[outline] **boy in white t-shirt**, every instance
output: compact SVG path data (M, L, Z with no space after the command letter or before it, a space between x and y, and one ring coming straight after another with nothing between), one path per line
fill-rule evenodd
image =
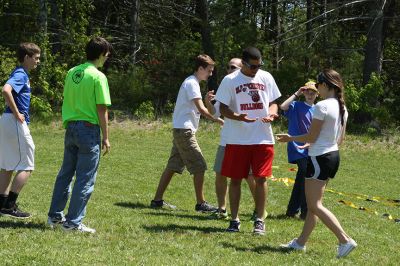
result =
M271 74L259 69L263 64L260 51L252 46L243 50L242 59L243 66L240 71L236 71L224 78L217 91L216 100L220 102L220 112L225 117L226 147L221 174L231 178L229 193L232 220L227 230L229 232L238 232L240 227L238 212L239 207L242 179L247 177L250 169L256 181L256 202L257 218L254 223L254 233L262 235L266 232L264 223L267 186L266 178L272 175L272 164L274 152L274 140L270 123L277 117L278 107L274 101L281 96L280 92Z
M174 209L177 207L170 204L163 200L163 196L166 189L171 180L174 173L182 173L185 166L194 178L194 185L196 196L196 201L195 210L201 212L212 212L217 209L206 202L203 192L204 174L207 168L206 162L196 139L195 134L198 128L201 113L206 118L223 124L223 120L214 118L203 104L199 82L207 80L212 74L215 63L208 55L203 54L196 57L195 62L195 70L194 74L185 79L180 88L173 114L173 145L167 165L161 176L157 190L153 200L151 202L150 206L154 208L161 208L165 207Z

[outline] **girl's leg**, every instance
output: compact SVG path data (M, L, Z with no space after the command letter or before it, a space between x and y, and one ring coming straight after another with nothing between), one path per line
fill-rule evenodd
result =
M344 231L340 224L335 215L322 205L322 199L325 189L327 182L318 180L306 179L305 184L305 189L307 201L308 211L319 218L335 235L338 239L340 243L347 243L350 238ZM299 238L298 243L301 245L306 242L314 227L313 226L311 218L309 223L306 227L307 221L309 219L308 214L306 220L301 236Z

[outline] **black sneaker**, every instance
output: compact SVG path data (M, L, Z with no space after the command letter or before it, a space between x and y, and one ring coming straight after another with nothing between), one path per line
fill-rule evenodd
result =
M264 235L265 233L265 225L264 221L260 220L256 220L254 223L254 228L253 233L259 235Z
M16 203L13 208L8 209L4 208L0 210L0 215L8 216L11 217L21 219L25 219L31 217L31 214L26 212L21 211L18 207Z
M205 201L203 202L195 205L195 210L199 212L215 212L219 209L218 208L211 205Z
M150 206L152 208L163 208L172 209L176 209L177 207L163 200L157 200L159 201L153 200L152 199Z
M225 230L228 232L239 232L240 230L240 221L239 221L234 220L230 221L229 227Z

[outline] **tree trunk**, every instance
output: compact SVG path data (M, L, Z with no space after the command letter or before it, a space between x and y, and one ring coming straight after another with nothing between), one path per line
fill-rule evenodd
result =
M280 20L278 8L278 0L272 0L271 3L271 33L272 31L271 37L274 44L272 51L273 51L272 62L273 68L277 70L279 70L279 50L280 42L279 44L280 24Z
M39 32L40 40L40 45L42 46L41 53L41 57L42 65L45 65L47 60L46 51L45 47L47 43L47 1L45 0L39 0L39 16L40 34Z
M306 20L307 18L306 29L306 47L307 47L311 44L312 40L312 20L311 22L313 11L312 0L307 0L307 15ZM307 52L305 58L305 71L307 74L308 77L311 69L311 63L310 56Z
M211 28L209 24L209 16L207 0L197 0L196 3L196 12L198 17L200 21L200 31L202 39L202 45L204 52L212 58L215 59L214 55L214 47L212 42L211 33ZM216 90L218 86L217 81L217 73L216 69L215 69L212 76L210 78L208 82L208 86L209 90Z
M59 31L60 25L58 24L62 22L60 22L59 13L59 8L56 0L48 0L48 2L50 6L50 18L49 22L50 26L49 28L54 30L53 31L52 33L49 37L50 45L51 45L52 53L55 54L61 52L61 46L60 29Z
M365 55L363 73L363 85L367 84L373 72L380 74L382 67L382 60L383 52L382 54L383 42L383 24L384 20L383 11L384 6L383 5L387 2L384 0L380 1L379 5L373 5L373 9L371 12L374 18L370 27L367 37L367 41L365 49Z
M139 32L139 16L140 4L139 0L133 0L132 5L131 13L132 17L131 26L131 38L132 56L131 54L132 62L133 67L136 63L136 54L140 48L140 46L138 42Z

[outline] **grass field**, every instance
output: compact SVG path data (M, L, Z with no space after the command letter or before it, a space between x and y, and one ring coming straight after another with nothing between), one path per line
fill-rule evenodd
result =
M268 208L269 216L266 220L266 235L261 237L252 235L253 224L250 220L253 204L247 186L243 185L240 211L242 223L241 232L236 234L225 233L228 222L208 219L207 215L194 212L195 199L191 177L186 171L182 176L175 176L164 198L179 207L176 211L154 210L148 207L154 193L171 148L170 123L152 123L124 122L111 124L111 154L102 157L94 193L88 205L88 211L84 222L98 231L95 235L89 235L52 230L45 225L54 181L62 160L64 131L59 124L45 125L32 125L31 131L36 145L36 170L21 194L19 202L22 209L32 212L34 216L26 221L19 221L0 216L0 265L337 265L398 265L400 258L400 224L381 216L388 213L394 218L400 218L400 207L384 199L400 199L400 154L399 141L392 137L386 140L350 135L341 150L342 161L340 171L328 187L337 193L326 193L324 204L335 213L345 229L358 243L359 247L345 259L335 259L337 239L320 223L313 233L305 254L284 252L278 245L298 236L304 222L294 219L285 219L280 216L285 212L291 189L282 182L269 182L270 190ZM216 125L203 122L197 136L210 168L206 173L205 190L207 200L215 205L213 162L219 139L219 129ZM278 178L293 178L295 174L286 160L286 145L277 143L274 164L274 176ZM363 195L380 196L379 202L366 201ZM365 207L365 212L338 202L341 200L352 203L357 207Z

